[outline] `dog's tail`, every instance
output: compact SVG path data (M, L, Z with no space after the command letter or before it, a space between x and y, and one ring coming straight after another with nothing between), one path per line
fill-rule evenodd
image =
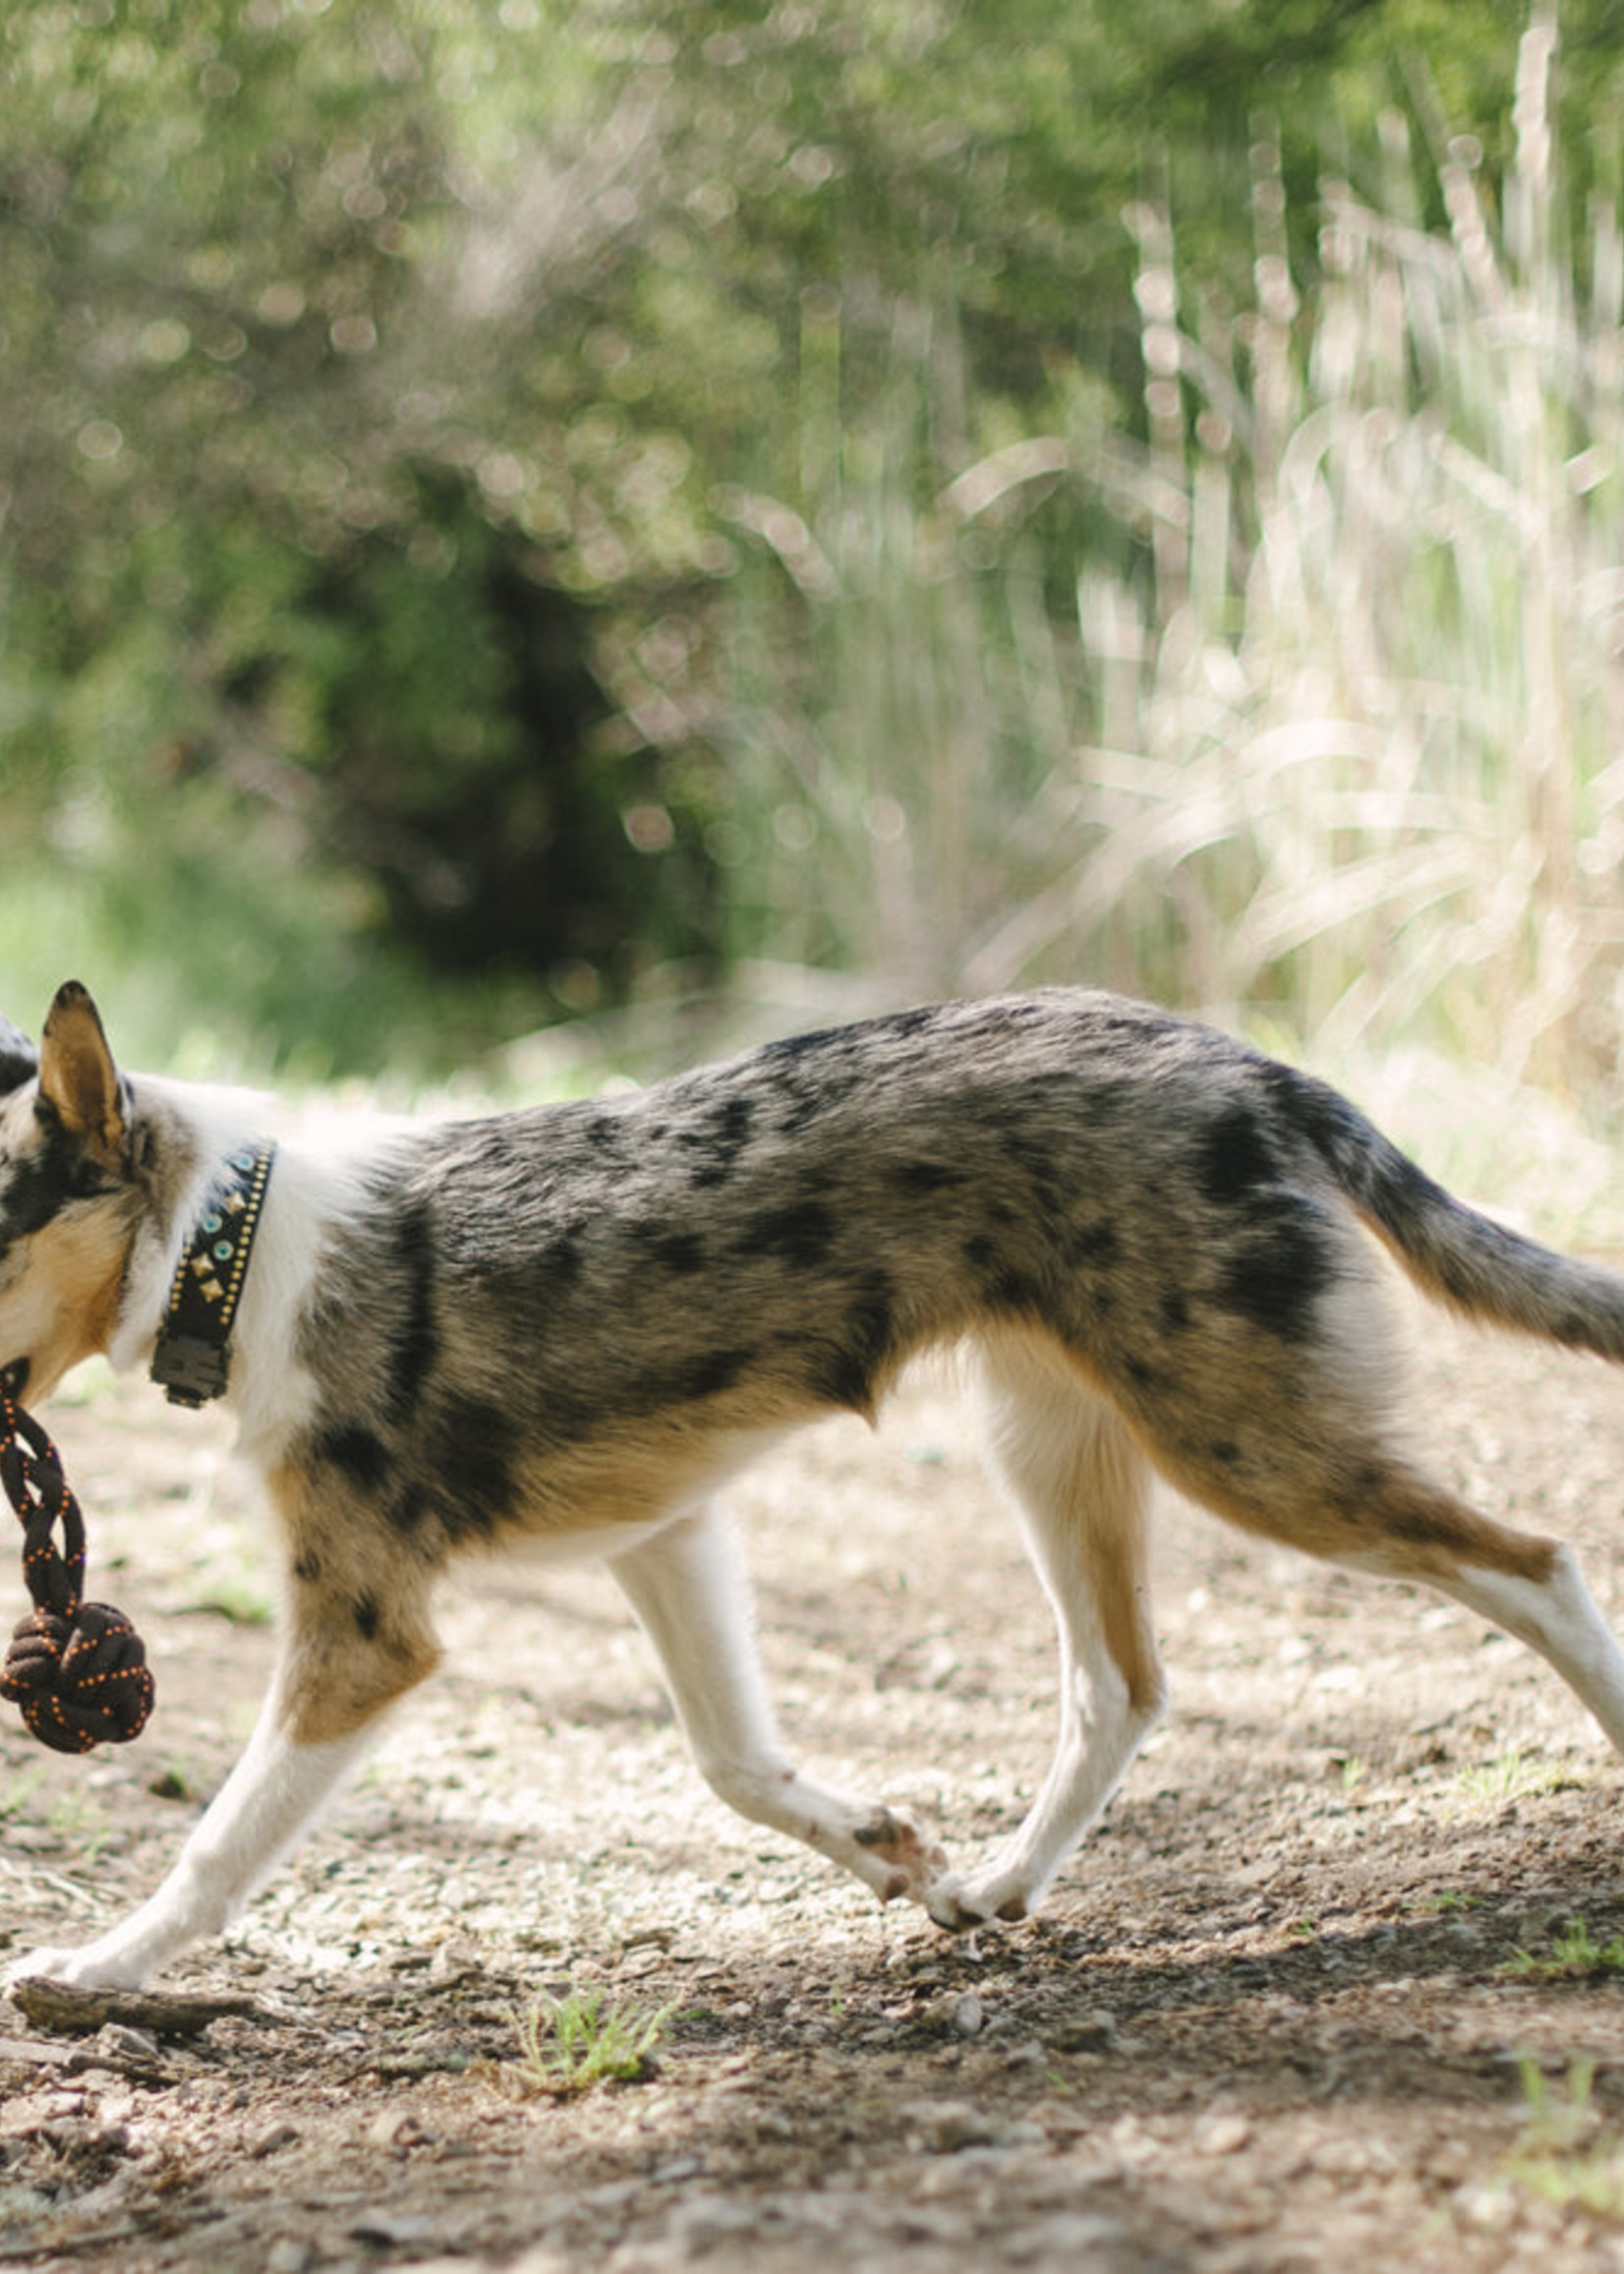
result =
M1624 1274L1568 1258L1491 1220L1457 1199L1429 1177L1337 1091L1295 1070L1284 1070L1292 1117L1310 1138L1350 1202L1422 1290L1465 1315L1624 1362Z

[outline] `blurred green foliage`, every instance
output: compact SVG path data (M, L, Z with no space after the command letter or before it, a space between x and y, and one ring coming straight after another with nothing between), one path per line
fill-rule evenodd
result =
M1055 646L1092 568L1149 579L1149 524L1095 488L1023 487L1020 509L951 527L939 501L965 471L1034 436L1143 440L1140 211L1177 213L1182 266L1214 323L1247 298L1256 246L1251 146L1263 116L1278 122L1288 217L1310 268L1319 169L1379 168L1383 106L1408 109L1425 138L1468 126L1501 159L1521 0L1240 0L1209 10L1181 1L699 0L677 12L624 0L9 0L0 30L0 975L25 1022L65 970L119 971L153 1050L324 1068L454 1055L537 1019L609 1001L673 958L717 978L743 953L885 960L925 986L956 969L955 946L1042 877L1047 823L1029 807L1067 731ZM1607 0L1572 0L1563 17L1566 99L1604 181L1616 159L1620 76Z

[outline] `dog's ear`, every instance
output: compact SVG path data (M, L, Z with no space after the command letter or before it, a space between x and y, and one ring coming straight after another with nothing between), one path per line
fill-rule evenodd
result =
M32 1043L9 1020L0 1016L0 1097L4 1097L33 1078L37 1071L38 1055Z
M53 1107L66 1131L108 1164L124 1156L128 1141L128 1093L114 1064L94 1003L83 985L71 980L59 989L43 1026L38 1065L40 1097Z

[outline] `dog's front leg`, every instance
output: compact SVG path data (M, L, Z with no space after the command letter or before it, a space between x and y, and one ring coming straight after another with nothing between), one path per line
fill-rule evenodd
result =
M6 1966L8 1982L38 1975L92 1988L137 1988L194 1944L220 1932L239 1911L376 1738L382 1709L431 1667L435 1654L426 1635L408 1642L401 1627L365 1642L330 1617L330 1605L295 1605L282 1662L244 1754L189 1837L173 1869L148 1900L91 1944L76 1950L35 1949Z
M267 1701L245 1753L187 1841L174 1867L151 1897L95 1942L76 1950L36 1949L7 1966L8 1981L35 1975L96 1988L138 1988L194 1943L224 1929L368 1744L367 1730L323 1743L301 1745L292 1739L274 1696Z
M719 1796L746 1817L795 1837L854 1874L886 1901L904 1896L921 1903L946 1870L946 1857L904 1811L831 1788L804 1777L783 1752L757 1651L748 1582L731 1526L707 1511L684 1516L609 1565L661 1659L674 1705L702 1775Z

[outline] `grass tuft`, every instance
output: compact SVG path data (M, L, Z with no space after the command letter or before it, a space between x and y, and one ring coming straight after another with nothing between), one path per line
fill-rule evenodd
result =
M1548 1953L1539 1957L1519 1947L1500 1970L1506 1977L1532 1981L1576 1980L1624 1972L1624 1937L1615 1937L1604 1945L1597 1945L1583 1919L1573 1919L1565 1929L1552 1936Z
M521 2057L507 2071L521 2089L564 2097L605 2084L636 2081L653 2072L653 2055L674 2011L670 2005L658 2010L606 2008L601 1990L571 1992L562 1999L544 1998L511 2016L520 2040Z
M1520 2065L1528 2115L1523 2133L1501 2166L1504 2179L1520 2189L1561 2209L1613 2223L1624 2222L1624 2142L1599 2130L1597 2113L1591 2102L1595 2064L1582 2058L1572 2062L1563 2095L1554 2093L1536 2061L1525 2056Z
M1533 1760L1513 1751L1485 1763L1470 1766L1461 1772L1457 1782L1469 1807L1487 1809L1530 1796L1575 1787L1580 1781L1570 1766L1562 1763Z

